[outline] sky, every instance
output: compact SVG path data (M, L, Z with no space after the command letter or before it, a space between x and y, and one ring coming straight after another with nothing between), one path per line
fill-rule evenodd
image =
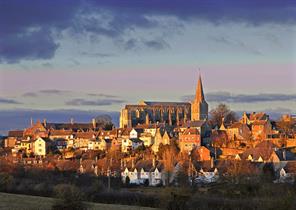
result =
M190 101L195 90L199 72L202 76L206 98L211 109L220 103L227 103L234 111L264 111L272 113L296 113L296 4L294 0L258 0L254 1L232 0L116 0L62 0L42 1L0 0L0 118L2 113L36 112L43 113L42 117L50 117L50 113L63 110L77 112L118 112L125 104L136 103L140 100L175 101Z

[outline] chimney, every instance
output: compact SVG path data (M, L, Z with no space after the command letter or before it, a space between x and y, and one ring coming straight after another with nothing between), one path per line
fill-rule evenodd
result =
M43 125L46 127L47 124L46 117L43 121Z
M153 158L153 162L152 163L154 169L155 167L155 155Z
M134 159L132 159L132 168L134 168Z
M31 116L30 122L32 128L33 125L33 118Z

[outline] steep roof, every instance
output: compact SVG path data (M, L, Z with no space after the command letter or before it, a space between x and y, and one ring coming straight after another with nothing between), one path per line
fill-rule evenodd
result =
M268 115L266 113L262 112L254 113L256 112L252 113L251 113L249 118L251 119L249 120L267 120L268 119Z
M197 121L189 121L184 124L186 127L201 127L207 122L203 120L199 120Z
M185 131L181 134L186 135L199 134L199 133L198 129L194 128L186 128L188 129L184 130Z
M251 155L253 159L257 160L261 157L263 160L264 161L268 161L273 153L274 154L278 155L275 152L275 148L277 148L274 144L268 141L262 141L261 143L257 144L255 148L251 148L246 150L245 152L241 154L241 158L244 159L246 159Z
M199 75L198 83L196 89L195 100L199 102L203 102L205 101L203 89L201 75Z

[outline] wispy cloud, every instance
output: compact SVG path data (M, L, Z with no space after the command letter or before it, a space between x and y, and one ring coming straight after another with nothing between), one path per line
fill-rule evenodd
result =
M106 94L100 93L87 93L88 96L98 97L113 98L118 98L118 96Z
M156 50L161 50L165 49L170 48L170 46L165 40L161 39L156 39L154 40L144 41L144 45L149 48Z
M38 97L38 94L34 92L27 92L22 95L24 97Z
M112 53L103 53L93 52L95 53L91 52L82 52L81 55L91 57L99 57L103 58L108 57L112 57L116 55Z
M283 101L296 101L296 94L283 94L273 93L263 94L265 93L259 94L252 94L248 95L246 94L232 94L228 92L216 92L212 93L207 93L206 96L206 100L210 102L217 102L238 103L253 103L262 102ZM192 95L182 96L182 100L187 101L193 100L194 96Z
M243 51L249 53L256 55L262 55L263 53L261 51L254 47L248 45L244 42L240 40L228 38L229 37L215 35L211 35L210 34L209 39L217 43L232 47Z
M80 98L78 98L76 99L70 100L66 102L65 101L65 105L74 106L106 106L114 104L121 104L125 102L124 100L116 99L106 99L88 100Z
M60 95L70 92L72 91L61 90L55 89L47 89L45 90L40 90L39 93L45 94Z
M23 104L20 102L12 99L0 98L0 104Z

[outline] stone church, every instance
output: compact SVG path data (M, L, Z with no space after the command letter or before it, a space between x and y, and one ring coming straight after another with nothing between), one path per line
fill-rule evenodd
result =
M201 76L199 77L194 100L190 103L186 102L161 102L141 101L136 105L127 105L121 110L120 119L120 128L130 127L134 127L138 125L146 124L147 125L161 123L166 123L173 126L178 126L186 123L189 121L194 121L207 120L208 116L208 105L205 100L202 83Z

